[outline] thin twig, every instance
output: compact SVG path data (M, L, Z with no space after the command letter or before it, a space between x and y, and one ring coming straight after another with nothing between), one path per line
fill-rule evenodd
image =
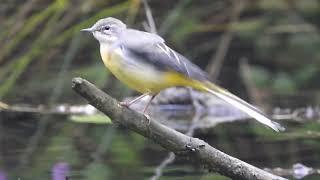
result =
M62 92L64 76L71 63L74 58L75 52L78 50L79 46L80 37L79 36L75 36L72 40L70 44L69 48L64 59L64 62L57 76L57 80L55 90L54 88L51 96L49 100L49 103L54 103L61 94ZM50 117L46 116L43 120L39 122L36 132L32 135L24 152L20 157L19 168L25 168L28 163L31 156L39 145L40 142L43 137L43 135L46 131L48 127Z
M186 133L187 136L193 137L194 132L197 126L198 121L199 121L202 114L201 108L201 104L200 104L195 96L194 97L193 90L190 88L188 88L188 91L192 100L193 106L195 110L195 112L191 123ZM165 167L174 162L175 158L175 154L171 152L168 155L160 164L155 170L155 172L154 176L151 177L150 180L155 180L159 179L162 175L162 171Z
M152 13L151 9L148 4L147 0L142 0L143 2L146 15L148 23L148 28L147 30L151 33L157 34L157 30L154 19Z
M250 102L251 102L256 105L261 106L262 104L259 98L256 96L258 91L254 84L253 85L252 78L251 80L252 74L251 69L246 58L240 58L240 70L241 78L243 81L246 88L247 93L249 97Z
M174 26L176 23L178 19L182 13L184 9L192 0L180 0L174 8L169 12L167 17L165 19L160 26L159 30L159 34L162 35L163 35L167 34L170 29L174 28Z
M219 44L214 56L213 57L209 63L207 67L207 71L211 80L216 80L220 73L222 65L224 61L229 47L234 36L234 32L233 32L232 28L228 28L222 36ZM230 21L230 25L237 22L242 11L244 6L244 4L243 0L235 0L231 2L233 6L232 9L232 13Z
M172 152L170 152L166 158L160 163L155 170L155 174L149 179L152 180L158 180L162 175L162 170L166 167L173 162L174 162L175 158L175 154Z

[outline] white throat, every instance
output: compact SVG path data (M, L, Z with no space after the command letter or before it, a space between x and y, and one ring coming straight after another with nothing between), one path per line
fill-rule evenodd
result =
M112 43L107 43L99 42L100 46L100 50L101 52L105 52L110 50L112 45L110 44Z
M93 36L98 40L100 44L112 44L117 41L117 37L113 35L110 35L104 34L100 32L96 31L97 32L93 32Z

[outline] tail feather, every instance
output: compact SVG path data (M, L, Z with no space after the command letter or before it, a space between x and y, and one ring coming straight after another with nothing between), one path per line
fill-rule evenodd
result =
M258 121L263 124L269 127L278 132L280 131L284 131L286 129L278 123L273 121L269 118L263 113L259 110L253 106L226 90L209 82L207 83L202 88L202 89L222 99L238 108L257 120Z

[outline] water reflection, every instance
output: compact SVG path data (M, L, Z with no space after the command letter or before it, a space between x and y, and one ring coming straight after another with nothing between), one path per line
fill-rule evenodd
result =
M59 180L68 177L78 179L90 179L98 177L102 179L117 177L135 179L151 177L155 168L168 153L158 146L138 135L118 126L107 123L101 124L102 120L92 122L100 122L96 124L74 121L65 112L59 113L40 114L36 112L17 112L1 111L1 146L0 157L3 163L1 165L2 169L0 179L15 178L48 179ZM320 148L318 131L320 127L319 123L315 121L296 122L288 120L281 122L287 126L288 131L281 133L275 133L252 121L246 121L244 117L236 111L232 111L221 104L216 103L217 109L225 109L216 113L212 112L202 116L199 123L213 121L215 117L229 119L233 117L233 121L218 121L205 128L198 126L195 131L195 136L200 138L217 148L231 155L261 168L267 167L274 173L287 177L307 179L312 178L311 174L317 176L319 164L319 154ZM193 108L186 105L173 104L167 105L161 104L159 109L153 109L155 113L162 111L163 115L160 119L170 119L162 122L183 131L189 126L188 117L192 117ZM216 177L215 174L199 171L198 165L186 165L185 160L178 157L174 163L164 170L162 177L174 177L199 178L203 176ZM48 124L50 128L43 132L40 138L40 144L28 158L28 165L23 167L19 163L19 158L24 153L32 134L36 131L37 124L44 119L48 119ZM174 107L178 107L179 111L172 112ZM94 113L91 118L97 118ZM295 164L301 161L305 164ZM180 113L184 110L190 114L186 113ZM236 117L242 117L238 121ZM79 110L75 113L79 115ZM210 113L215 115L210 117ZM284 168L294 166L289 169Z

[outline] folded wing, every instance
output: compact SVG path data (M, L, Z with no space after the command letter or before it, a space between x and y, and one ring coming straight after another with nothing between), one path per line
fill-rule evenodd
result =
M129 30L120 36L119 45L128 56L132 57L136 60L150 65L159 70L166 71L172 71L181 73L193 79L199 80L201 81L208 80L207 76L205 72L195 65L182 55L168 47L165 43L163 39L158 35L140 31L134 30Z

